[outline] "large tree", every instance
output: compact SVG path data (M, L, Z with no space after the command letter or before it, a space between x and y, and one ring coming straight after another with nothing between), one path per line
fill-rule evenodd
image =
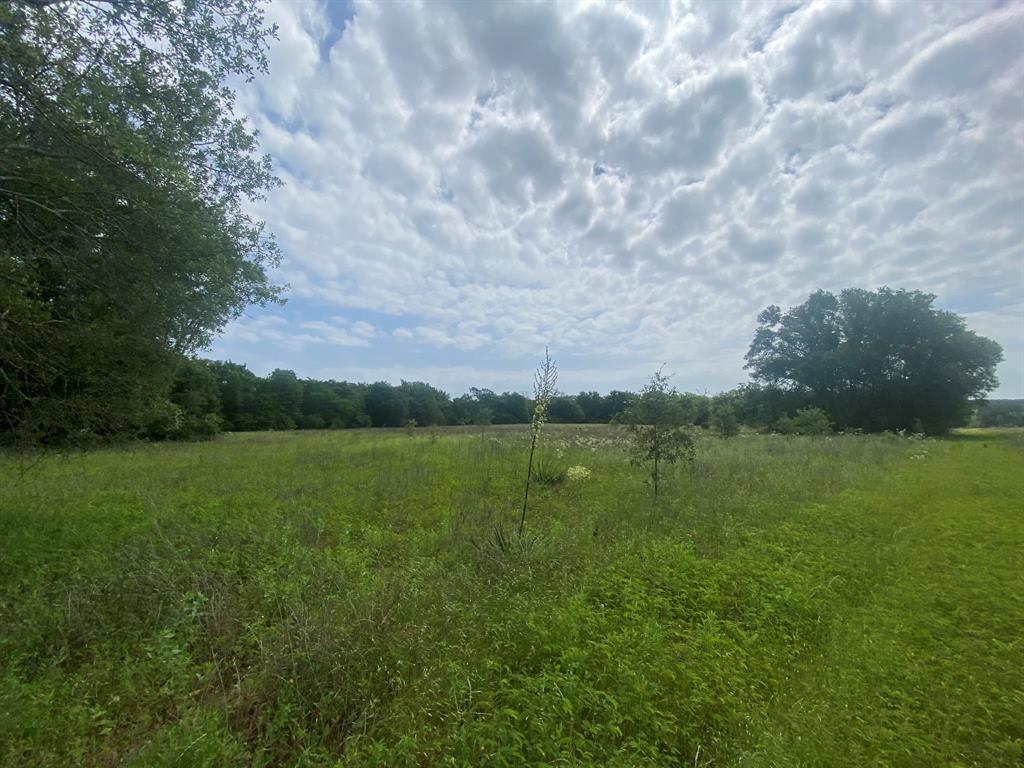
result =
M373 427L398 427L403 426L409 421L409 401L401 390L385 382L376 382L367 388L365 398L365 409Z
M922 428L929 433L941 433L966 422L970 415L972 398L981 396L998 385L994 370L1003 357L1000 345L967 329L963 317L934 307L935 295L885 288L874 291L847 289L837 296L824 291L815 292L804 303L783 313L778 306L770 306L759 315L757 331L745 360L754 380L802 396L804 404L822 407L838 425L875 431Z
M166 396L180 358L202 347L248 304L272 301L277 295L264 270L277 259L277 249L244 206L276 183L268 158L257 154L256 134L236 115L229 80L245 79L266 68L267 27L258 0L134 0L65 2L18 0L0 3L0 431L38 440L129 431L145 424L148 412Z

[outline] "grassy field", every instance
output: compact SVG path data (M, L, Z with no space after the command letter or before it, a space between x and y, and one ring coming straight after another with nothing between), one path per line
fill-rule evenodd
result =
M545 468L586 465L592 477L536 488L522 539L503 535L516 524L525 462L523 430L478 429L246 434L204 444L141 445L66 457L0 458L0 764L13 766L1020 766L1024 750L1024 433L976 431L940 441L881 436L700 438L696 462L672 471L658 500L608 428L551 428L541 449Z

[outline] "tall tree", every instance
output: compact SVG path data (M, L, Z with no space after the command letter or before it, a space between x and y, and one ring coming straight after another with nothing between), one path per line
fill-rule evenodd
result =
M147 411L166 396L179 359L201 347L248 304L274 300L278 293L264 271L277 260L277 248L244 206L276 183L268 158L257 155L256 135L234 112L234 93L223 84L230 78L249 78L266 67L267 28L259 0L126 0L110 3L15 0L0 3L0 308L0 431L36 440L127 431L145 422Z
M450 406L450 398L446 393L424 382L414 382L402 381L399 388L408 402L409 418L414 421L420 426L432 426L439 425L445 422L445 410Z
M1000 345L969 330L962 316L934 308L935 295L884 288L874 291L846 289L838 297L820 290L804 303L784 313L776 306L770 306L758 317L759 325L746 358L753 379L801 396L806 403L822 408L838 425L872 430L921 428L930 433L942 433L967 421L971 412L971 399L984 395L998 384L994 369L1003 357Z
M373 384L367 389L365 397L365 408L373 427L397 427L405 425L409 418L409 405L408 400L400 390L385 382L378 382Z
M271 429L294 429L301 418L301 411L303 392L303 384L293 371L284 369L274 369L267 379L266 390L269 396L271 417Z

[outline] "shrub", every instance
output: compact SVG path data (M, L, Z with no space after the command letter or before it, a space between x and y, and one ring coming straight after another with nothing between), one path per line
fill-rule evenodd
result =
M794 416L784 416L776 421L773 431L783 434L811 435L829 434L832 430L832 424L827 415L822 409L815 407L807 407L797 411Z
M722 437L731 437L737 435L740 430L739 421L735 409L731 403L725 402L713 403L709 416L709 426Z

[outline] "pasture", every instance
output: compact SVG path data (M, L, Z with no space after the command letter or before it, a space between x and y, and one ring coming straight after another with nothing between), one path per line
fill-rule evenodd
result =
M541 441L541 483L533 488L523 538L516 537L528 440L523 427L232 434L210 443L143 444L64 456L0 457L0 764L14 766L1014 766L1024 758L1024 433L976 431L941 440L878 436L698 438L696 460L670 469L657 499L610 427L548 427Z

